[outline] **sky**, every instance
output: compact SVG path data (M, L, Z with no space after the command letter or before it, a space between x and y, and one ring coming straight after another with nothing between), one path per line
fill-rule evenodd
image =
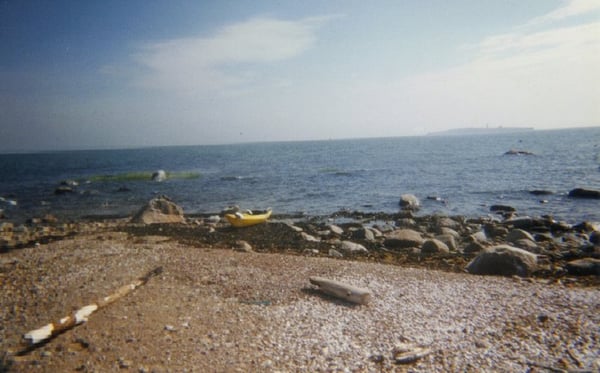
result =
M0 152L134 147L423 135L429 132L465 127L532 127L539 129L600 126L600 0L508 0L278 1L106 0L102 1L56 0L0 0Z

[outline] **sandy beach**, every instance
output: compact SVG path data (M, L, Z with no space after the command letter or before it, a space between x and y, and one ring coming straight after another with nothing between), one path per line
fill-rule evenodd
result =
M27 372L83 371L87 372L120 371L148 372L261 371L535 371L598 371L600 367L600 293L596 287L575 285L550 279L483 276L362 261L274 253L238 252L221 245L183 243L174 236L126 234L117 226L95 230L91 228L67 238L3 253L0 259L1 309L0 350L4 353L0 370ZM156 267L162 267L162 273L122 298L90 315L89 320L34 348L25 351L22 336L29 331L57 321L84 306L106 296ZM372 290L372 300L368 305L355 305L323 294L308 282L310 276L321 276ZM400 363L396 360L405 351L422 351L424 356Z

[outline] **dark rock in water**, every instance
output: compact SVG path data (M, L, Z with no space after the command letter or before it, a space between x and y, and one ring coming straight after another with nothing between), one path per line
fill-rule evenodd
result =
M120 193L127 192L131 192L131 189L125 186L122 186L120 187L115 191Z
M409 229L400 229L385 235L385 239L384 244L386 247L395 248L420 247L423 244L424 240L419 232Z
M512 149L504 153L504 155L534 155L534 153L528 151L522 150Z
M578 198L599 199L600 199L600 190L595 190L580 188L576 188L572 190L571 190L568 195L569 197Z
M528 276L537 269L537 257L536 255L521 249L507 245L499 245L486 249L482 252L468 264L466 268L469 273L483 275L494 275L511 276L515 275L523 277Z
M516 212L516 210L514 207L503 205L493 205L490 207L490 211L493 212Z
M593 275L600 276L600 259L587 258L583 258L568 262L566 266L567 272L572 275L581 275L579 276Z
M130 220L134 223L154 224L163 223L181 223L185 221L183 213L183 209L174 203L166 196L160 196L149 201L147 205L141 208L137 214Z
M420 207L420 202L418 198L412 194L402 194L400 198L399 204L402 209L409 210L418 210Z
M74 193L75 191L72 187L64 185L61 185L57 187L54 192L55 195L61 195Z
M76 187L80 184L76 181L72 180L64 180L60 182L59 185L64 186L72 187Z
M528 192L533 195L550 195L554 194L554 192L546 190L532 190Z

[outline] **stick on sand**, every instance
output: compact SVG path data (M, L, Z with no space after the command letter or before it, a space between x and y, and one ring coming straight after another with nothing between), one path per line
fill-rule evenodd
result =
M24 344L29 348L38 344L49 340L67 330L75 326L87 321L90 315L97 310L106 306L125 296L140 286L145 284L150 278L162 273L162 267L157 267L138 279L131 283L123 286L118 289L113 293L79 309L67 316L62 318L56 322L50 323L40 328L30 331L23 335Z

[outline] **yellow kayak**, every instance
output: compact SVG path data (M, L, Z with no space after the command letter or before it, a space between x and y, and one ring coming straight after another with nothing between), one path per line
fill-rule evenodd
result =
M234 214L225 214L226 218L232 226L237 227L246 227L266 222L266 220L270 217L272 212L270 208L266 212L258 214L244 213L238 212Z

